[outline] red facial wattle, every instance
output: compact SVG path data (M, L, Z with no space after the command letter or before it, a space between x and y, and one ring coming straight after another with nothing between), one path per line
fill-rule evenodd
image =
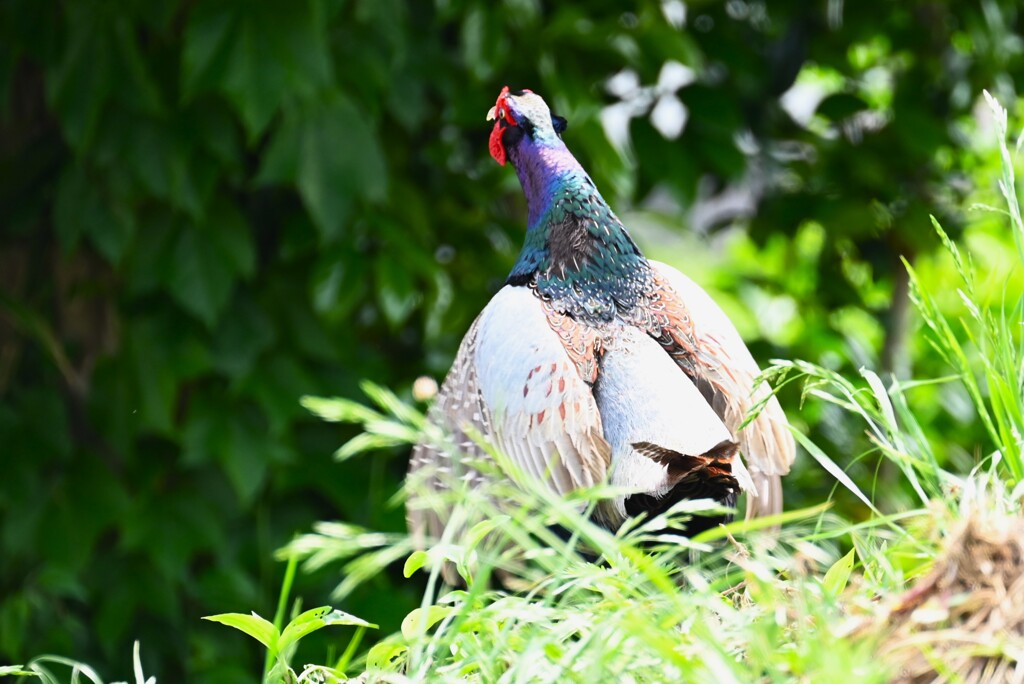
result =
M507 127L518 125L508 105L507 98L510 90L506 85L502 90L489 116L493 115L495 123L490 135L489 144L489 150L492 157L501 165L505 165L507 156L503 141L503 136Z
M489 150L492 157L501 165L505 165L506 161L506 152L502 140L505 128L500 121L496 121L490 135L489 144Z

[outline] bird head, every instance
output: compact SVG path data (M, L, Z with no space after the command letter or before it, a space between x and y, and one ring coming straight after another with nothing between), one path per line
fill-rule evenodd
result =
M541 97L529 90L511 91L506 85L499 95L495 104L487 113L487 120L495 122L490 135L489 148L491 155L499 164L504 165L508 157L508 151L527 141L540 144L551 143L559 139L568 124L564 118L552 114L547 105Z

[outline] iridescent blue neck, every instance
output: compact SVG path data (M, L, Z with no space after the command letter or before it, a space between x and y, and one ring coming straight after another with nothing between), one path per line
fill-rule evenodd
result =
M527 197L529 221L523 247L507 281L512 286L529 285L557 311L567 313L579 320L606 322L640 305L652 282L650 266L622 224L599 193L591 179L561 141L557 138L540 144L534 139L524 139L510 156Z
M552 140L525 140L518 146L513 163L526 197L528 208L528 229L533 230L539 226L559 195L559 190L566 187L594 186L586 172L560 138Z

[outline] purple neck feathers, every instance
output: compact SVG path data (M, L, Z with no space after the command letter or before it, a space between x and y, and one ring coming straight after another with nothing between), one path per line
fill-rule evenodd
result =
M551 206L558 189L562 186L583 183L588 179L587 173L561 140L532 143L526 141L517 147L516 154L511 159L522 186L528 204L528 228L532 229L538 225Z

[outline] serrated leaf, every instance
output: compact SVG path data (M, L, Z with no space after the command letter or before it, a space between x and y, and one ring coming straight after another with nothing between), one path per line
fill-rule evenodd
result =
M403 567L403 573L404 577L409 578L425 565L429 557L425 551L421 550L416 550L408 557Z
M431 605L424 609L420 608L412 611L402 620L401 631L405 638L411 640L420 635L424 634L432 627L455 611L455 607L443 605Z
M268 648L273 648L279 637L278 631L273 624L254 612L250 615L235 613L229 613L203 617L202 619L223 624L240 630L258 641Z
M822 583L826 591L835 596L839 594L845 589L855 563L856 555L856 549L851 549L848 553L834 563L828 570L823 578Z

